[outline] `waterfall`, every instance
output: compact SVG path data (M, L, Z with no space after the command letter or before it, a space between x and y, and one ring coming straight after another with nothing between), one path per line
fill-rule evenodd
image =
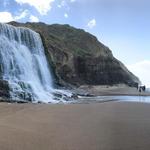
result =
M39 101L49 102L53 100L52 92L53 88L52 82L52 78L48 65L44 51L44 48L39 34L27 28L19 27L13 27L15 26L0 23L0 79L8 81L10 89L10 94L12 99L18 100L22 98L26 100L37 101L41 100Z

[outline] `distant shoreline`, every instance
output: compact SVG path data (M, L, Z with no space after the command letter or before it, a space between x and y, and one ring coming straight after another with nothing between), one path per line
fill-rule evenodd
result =
M130 87L126 85L122 84L119 85L109 86L108 85L94 86L85 85L73 90L70 90L70 92L73 92L73 97L68 97L68 100L64 101L66 100L62 101L60 99L60 103L65 103L63 104L72 103L78 103L78 100L80 103L81 98L88 99L100 99L98 98L99 96L101 100L102 99L101 96L108 97L110 96L110 99L106 100L108 101L112 101L111 99L113 96L117 98L117 96L129 96L134 97L138 96L148 97L150 96L150 91L140 92L139 92L137 88L133 87ZM13 103L32 103L31 101L21 100L16 100L0 98L0 102ZM45 103L42 101L38 101L40 102L34 102L37 103ZM61 96L60 93L59 91L58 96ZM59 99L57 103L56 101L56 104L59 104ZM57 96L57 91L56 94Z
M81 90L86 91L89 95L98 96L124 96L122 95L131 96L150 96L150 91L147 91L147 90L144 92L145 91L139 92L137 88L133 87L130 87L126 85L122 84L118 85L110 86L109 85L99 86L93 86L85 85L78 88L79 92Z

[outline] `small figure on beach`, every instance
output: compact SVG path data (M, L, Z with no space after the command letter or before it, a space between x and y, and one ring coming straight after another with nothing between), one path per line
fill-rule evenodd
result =
M142 88L142 89L145 93L146 88L145 84Z
M141 94L141 87L139 87L139 91Z
M138 90L141 94L142 90L144 93L146 90L146 86L144 85L140 85L138 88Z

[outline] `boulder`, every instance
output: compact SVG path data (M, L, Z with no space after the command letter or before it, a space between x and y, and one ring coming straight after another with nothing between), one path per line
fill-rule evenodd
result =
M10 95L9 90L10 92L8 81L2 80L0 80L0 97L3 98L10 98Z

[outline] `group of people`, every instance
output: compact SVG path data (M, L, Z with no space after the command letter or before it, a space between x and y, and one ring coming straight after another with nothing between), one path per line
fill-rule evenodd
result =
M138 86L138 90L141 94L142 90L144 93L146 90L146 86L144 85L140 85Z

